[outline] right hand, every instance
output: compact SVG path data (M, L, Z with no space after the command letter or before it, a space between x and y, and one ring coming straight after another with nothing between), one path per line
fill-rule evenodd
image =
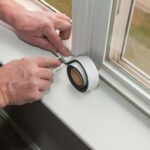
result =
M26 9L22 9L18 11L20 12L16 17L16 21L14 22L10 22L13 24L12 25L16 31L17 35L23 40L31 44L42 48L43 49L55 52L59 52L61 54L65 56L70 56L71 54L65 47L62 41L62 40L66 40L70 37L71 31L71 27L70 18L69 18L65 15L60 13L56 13L47 11L30 11ZM59 31L59 34L57 34L57 31Z
M25 58L17 60L12 61L0 68L0 90L2 93L3 97L0 101L3 100L3 102L0 102L4 105L1 107L4 107L10 105L22 105L26 103L30 103L34 101L39 100L43 97L43 92L50 88L50 86L53 80L53 76L52 69L60 65L60 61L56 59L40 57L33 57L29 58Z

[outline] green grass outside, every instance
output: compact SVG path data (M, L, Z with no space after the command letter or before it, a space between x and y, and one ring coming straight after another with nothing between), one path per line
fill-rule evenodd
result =
M44 0L47 2L51 5L53 6L61 12L65 13L67 16L71 17L72 13L71 14L72 10L72 0Z
M135 8L135 11L132 20L132 22L130 30L129 37L126 48L125 52L124 57L136 66L142 70L149 75L150 75L150 39L150 14L147 13L139 9Z
M132 37L139 42L145 46L150 49L150 14L144 12L136 8L134 14L132 23L130 31L130 36Z

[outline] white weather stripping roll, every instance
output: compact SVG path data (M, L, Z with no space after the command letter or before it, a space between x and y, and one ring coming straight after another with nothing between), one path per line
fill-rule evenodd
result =
M96 66L92 60L87 56L69 57L66 58L61 55L58 53L53 53L59 60L67 66L67 74L69 79L72 84L77 90L81 92L85 92L90 91L98 87L99 83L99 74Z
M73 86L79 91L81 92L85 92L90 91L98 87L99 83L99 76L98 71L95 64L94 63L89 57L85 56L78 56L80 57L76 57L71 61L67 63L67 71L68 77Z

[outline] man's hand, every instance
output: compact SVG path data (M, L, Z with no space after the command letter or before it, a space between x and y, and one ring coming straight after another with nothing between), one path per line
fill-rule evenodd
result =
M58 14L53 12L43 11L29 11L25 10L18 18L14 26L16 32L20 38L29 43L47 50L51 50L52 51L61 53L61 54L66 56L70 55L69 51L64 47L62 40L65 40L69 38L70 37L71 27L70 19L66 16L63 14Z
M2 67L0 69L0 97L1 95L0 102L0 107L4 107L8 105L20 105L38 100L40 100L43 96L43 92L49 89L51 84L53 80L53 76L52 69L60 65L60 61L56 60L57 59L38 57L34 57L30 58L24 58L19 60L15 60L8 63Z
M32 11L28 10L14 0L1 0L0 3L0 19L1 19L10 25L15 29L18 36L25 41L33 45L38 46L46 50L49 50L61 53L62 55L66 56L70 55L69 51L64 47L62 40L65 40L69 38L71 31L71 27L70 18L63 14L46 11Z

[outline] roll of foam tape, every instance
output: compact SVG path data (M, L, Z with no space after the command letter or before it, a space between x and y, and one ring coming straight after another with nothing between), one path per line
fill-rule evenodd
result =
M67 68L67 73L70 81L74 87L78 90L82 92L90 91L98 87L99 81L99 76L98 71L94 63L89 57L85 56L80 56L78 57L77 57L73 60L69 62L69 64Z

